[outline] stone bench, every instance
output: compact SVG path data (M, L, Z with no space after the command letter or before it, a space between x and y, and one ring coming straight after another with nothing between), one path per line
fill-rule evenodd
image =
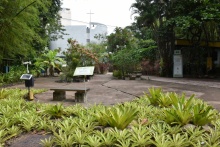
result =
M133 72L135 73L129 73L128 75L130 80L141 79L142 73L138 72Z
M75 96L75 102L84 102L84 99L88 90L90 89L88 88L84 89L86 88L51 88L53 89L49 89L54 91L53 94L53 100L57 101L61 101L66 99L66 91L76 91Z

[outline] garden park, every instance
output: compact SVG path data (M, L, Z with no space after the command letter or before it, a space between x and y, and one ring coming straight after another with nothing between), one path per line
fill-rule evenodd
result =
M0 3L0 66L2 70L0 76L0 146L5 147L79 147L83 146L100 147L220 147L220 140L219 87L219 47L214 45L219 43L219 31L220 6L218 0L137 0L131 6L132 14L138 14L133 24L124 28L118 27L110 35L104 34L98 34L94 36L100 43L90 42L84 46L75 39L70 38L66 41L68 48L64 50L60 48L54 49L49 49L50 41L60 39L64 33L60 20L61 0L50 0L46 1L38 0L31 2L27 0L10 1L4 0ZM173 78L173 56L177 51L183 57L182 66L183 78ZM94 74L90 76L73 76L77 67L87 67L94 66ZM77 101L75 92L69 89L81 89L86 87L88 89L83 100ZM33 83L27 86L27 79L21 79L24 74L31 75ZM63 99L54 99L54 93L62 95ZM64 92L52 92L58 88L68 90ZM186 44L178 44L176 40L185 40Z

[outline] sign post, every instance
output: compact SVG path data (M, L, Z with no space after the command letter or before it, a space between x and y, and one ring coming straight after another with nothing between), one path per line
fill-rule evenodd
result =
M89 66L85 67L78 67L76 68L73 76L84 76L84 80L85 94L84 99L85 97L85 102L87 102L86 90L86 86L85 77L88 75L93 75L94 71L94 66Z
M173 60L173 64L174 62L173 67L173 77L183 77L183 67L182 58L181 51L180 50L176 50L174 51Z

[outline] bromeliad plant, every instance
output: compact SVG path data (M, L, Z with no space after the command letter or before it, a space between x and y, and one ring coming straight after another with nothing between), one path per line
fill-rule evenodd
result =
M148 147L153 146L161 146L165 147L192 146L200 147L209 146L219 146L220 142L219 134L220 130L219 112L214 109L204 102L193 97L188 98L184 95L179 95L168 92L164 94L160 88L159 90L155 89L151 93L155 96L148 95L148 97L146 95L140 98L136 98L132 101L112 106L97 105L87 108L80 105L74 105L69 107L65 107L61 104L55 105L37 103L33 101L29 102L23 100L22 95L26 93L22 90L13 90L10 95L0 100L0 146L5 144L8 140L21 134L29 132L36 132L41 131L51 137L41 141L42 146L126 146L144 146ZM149 98L153 98L157 105L151 105Z
M104 109L106 108L101 109L105 111L100 111L95 115L100 124L104 125L105 126L110 126L114 128L115 127L119 129L124 129L137 117L138 111L137 109L131 106L128 106L126 107L122 105L117 105L119 106L115 106Z
M195 125L202 126L208 124L215 119L216 113L211 106L206 105L203 103L197 103L196 104L195 99L193 94L189 99L186 98L184 94L181 96L176 95L178 94L172 93L171 92L170 97L172 102L172 106L171 107L164 110L163 112L164 118L163 120L172 125L173 125L177 124L182 126L187 124L191 123Z
M49 117L52 119L60 118L66 114L65 110L64 112L64 108L63 104L59 104L61 103L54 105L48 105L47 109L44 111L42 112L44 113Z
M180 125L182 126L187 124L190 123L191 119L192 119L192 115L190 110L188 109L186 110L182 109L171 108L164 110L164 114L163 112L164 117L163 120L169 124L172 125Z
M213 111L213 107L203 103L200 103L196 105L192 108L193 117L192 115L192 123L196 125L201 126L208 124L212 121L215 120L218 112L214 110Z

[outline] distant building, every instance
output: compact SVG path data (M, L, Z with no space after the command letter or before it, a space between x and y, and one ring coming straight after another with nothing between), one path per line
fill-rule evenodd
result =
M61 17L61 24L65 26L71 25L71 12L69 8L62 8L60 12L59 13Z
M96 37L94 36L100 34L104 36L106 36L107 32L107 26L102 24L97 23L91 23L92 25L93 27L91 28L90 35L90 41L88 41L88 28L86 25L82 25L74 26L75 25L68 26L64 26L65 32L63 32L67 35L63 35L63 39L60 39L53 41L50 42L50 49L56 49L60 48L62 53L63 50L64 51L66 51L67 48L69 48L67 40L70 38L77 41L78 43L82 45L86 45L88 42L92 42L99 43L103 40L99 40L93 37ZM60 56L62 55L61 53ZM93 25L94 24L94 27Z
M95 38L94 39L95 35L97 35L101 34L102 36L106 36L107 34L107 26L103 24L95 22L90 22L90 25L76 25L71 25L71 14L70 9L64 7L60 13L61 17L61 23L64 27L63 28L65 29L64 34L66 35L62 35L62 39L60 39L53 41L50 42L50 46L49 48L53 50L53 49L57 49L60 48L62 53L62 51L66 51L67 48L69 48L67 40L70 38L77 41L79 44L84 45L85 45L90 42L99 43L102 41ZM89 27L87 26L91 26L91 30L90 31ZM58 55L61 56L62 56L62 54ZM61 35L60 33L59 35Z

